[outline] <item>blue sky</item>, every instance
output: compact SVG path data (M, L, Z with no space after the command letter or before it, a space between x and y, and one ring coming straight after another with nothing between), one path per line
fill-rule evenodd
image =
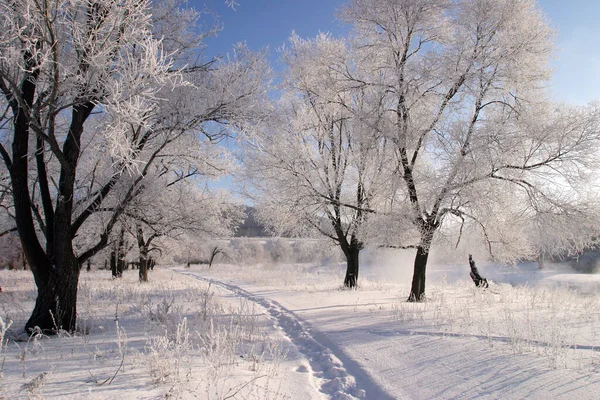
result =
M340 0L237 0L239 4L234 11L226 7L223 0L191 0L190 3L198 9L208 6L216 11L225 27L217 38L211 38L208 42L207 55L225 54L235 42L245 41L250 49L257 50L268 46L270 50L270 59L276 64L278 57L276 50L285 42L294 29L301 37L312 37L321 32L331 32L338 35L348 29L335 19L335 12L344 2ZM550 24L558 33L556 41L557 51L553 64L554 76L551 82L551 87L557 100L578 104L600 99L600 0L538 0L540 6L549 20Z
M554 75L552 86L557 97L564 101L579 104L584 104L589 101L600 99L600 0L541 0L539 3L554 29L558 31L556 43L557 47L557 55L553 63Z

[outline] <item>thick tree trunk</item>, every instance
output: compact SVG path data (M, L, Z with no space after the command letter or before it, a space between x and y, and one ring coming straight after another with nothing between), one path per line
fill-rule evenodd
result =
M36 279L38 294L34 308L30 317L25 326L26 331L30 332L37 327L45 333L55 333L62 329L73 333L76 327L78 282L80 269L77 261L75 257L70 257L71 259L61 265L55 265L51 267L47 279Z
M110 254L110 265L111 273L113 278L117 278L120 277L117 270L117 260L116 253L113 249Z
M141 255L140 253L139 264L139 280L142 282L147 282L148 280L148 263L147 254L145 255Z
M37 328L46 333L53 333L63 329L71 332L75 330L77 313L76 309L78 281L81 264L73 252L73 237L77 232L72 230L71 220L73 208L75 176L81 147L80 140L84 124L95 106L95 102L90 100L82 103L77 98L74 103L69 130L63 145L62 154L59 158L60 172L58 183L54 188L56 192L56 206L53 208L46 161L44 157L45 148L44 141L37 136L35 157L37 169L36 183L39 188L39 195L42 202L43 222L37 226L43 230L45 238L45 250L39 239L33 216L34 207L31 200L30 192L31 184L30 177L33 170L28 163L32 155L28 149L31 141L30 121L38 121L39 115L33 114L38 78L41 70L37 56L26 49L23 53L24 75L19 87L10 86L10 90L3 84L3 91L13 112L14 133L12 143L12 157L2 148L2 156L10 174L16 225L26 261L32 272L38 292L34 309L24 328L29 332ZM44 49L43 39L34 37L35 48Z
M407 300L411 302L415 302L424 300L425 292L426 270L431 244L435 230L435 225L429 224L424 229L424 231L421 235L421 242L417 248L414 264L414 268L411 291Z
M360 249L356 246L352 246L344 252L346 257L347 264L347 268L345 277L344 282L344 286L350 288L354 288L357 286L359 271L359 257Z
M148 280L148 272L149 268L148 257L148 252L146 247L143 247L139 249L139 278L140 282L147 282Z
M429 253L429 247L419 246L415 257L413 277L412 281L411 290L408 300L412 302L424 300L425 291L426 269Z

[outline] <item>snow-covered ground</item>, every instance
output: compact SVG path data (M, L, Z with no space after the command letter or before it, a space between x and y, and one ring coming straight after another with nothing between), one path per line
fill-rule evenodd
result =
M438 399L459 398L538 399L597 399L600 388L600 276L574 274L565 267L550 265L540 271L535 264L515 266L479 265L480 273L494 282L488 290L476 289L469 280L467 264L429 266L426 303L406 303L410 270L401 270L391 262L377 261L366 262L361 275L359 290L340 290L344 266L296 264L244 266L218 264L209 270L206 266L163 268L152 271L149 284L138 284L136 271L126 271L124 279L112 280L108 271L82 272L79 307L81 330L89 333L15 340L36 296L29 273L0 271L0 317L14 321L7 334L8 342L2 351L0 398L25 398L156 399L163 398L234 399Z

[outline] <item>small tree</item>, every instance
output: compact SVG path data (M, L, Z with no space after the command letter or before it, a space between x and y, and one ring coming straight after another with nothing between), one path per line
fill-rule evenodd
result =
M170 241L182 239L186 235L193 235L204 238L211 237L228 236L239 222L241 217L241 209L233 202L228 193L205 190L199 190L193 181L187 182L177 180L177 173L169 176L177 181L167 179L163 176L158 178L163 185L157 183L153 189L139 196L126 212L126 218L133 228L132 234L136 239L139 259L140 281L148 281L148 266L151 248L157 242L161 242L161 246L169 246Z

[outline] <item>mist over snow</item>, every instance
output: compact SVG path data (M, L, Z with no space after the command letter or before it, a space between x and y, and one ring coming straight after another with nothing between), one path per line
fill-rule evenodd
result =
M484 256L481 261L475 257L477 267L482 275L494 284L507 284L517 287L542 288L570 288L580 293L591 294L600 293L600 273L586 273L577 271L569 262L544 262L543 268L536 262L520 262L513 265L503 264L487 260ZM367 279L400 284L410 282L413 274L413 266L415 250L384 249L380 248L373 249L367 248L361 254L361 275ZM460 252L434 250L431 254L431 261L428 267L427 278L428 282L434 284L455 284L462 281L470 281L469 274L470 270L467 255Z

